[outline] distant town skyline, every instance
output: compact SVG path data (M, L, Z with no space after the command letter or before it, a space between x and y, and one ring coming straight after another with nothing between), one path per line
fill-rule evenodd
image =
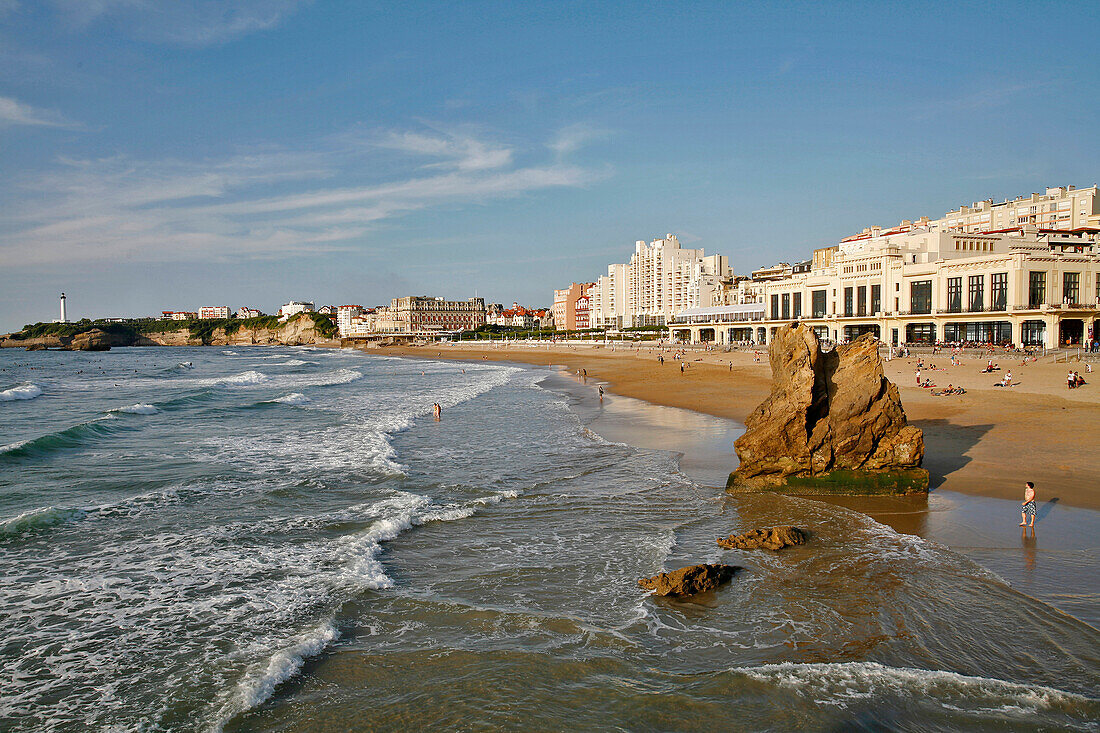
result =
M416 3L390 7L288 0L245 0L226 10L207 2L0 2L0 333L57 316L58 295L66 291L70 318L149 315L206 305L253 306L270 313L289 300L375 305L415 293L549 307L555 288L597 277L641 241L675 233L686 246L725 256L738 275L780 260L795 261L865 227L931 216L986 198L1001 200L1059 185L1090 186L1098 182L1098 90L1096 33L1100 12L1094 3L1034 5L885 7L877 4L705 3L685 7L615 3Z

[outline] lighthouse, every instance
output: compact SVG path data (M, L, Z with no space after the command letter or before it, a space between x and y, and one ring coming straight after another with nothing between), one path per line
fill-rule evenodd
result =
M60 323L67 323L66 308L66 297L63 291L60 296Z

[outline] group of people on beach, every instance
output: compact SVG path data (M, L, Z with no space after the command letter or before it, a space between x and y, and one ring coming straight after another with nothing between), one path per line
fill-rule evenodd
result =
M1067 383L1068 389L1074 389L1082 386L1086 384L1085 379L1081 377L1077 371L1070 371L1067 376Z

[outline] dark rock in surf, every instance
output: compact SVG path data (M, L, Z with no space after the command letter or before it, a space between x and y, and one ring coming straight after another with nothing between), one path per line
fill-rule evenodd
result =
M791 546L805 544L807 536L804 530L790 525L754 530L741 534L718 539L716 544L729 549L759 549L778 550Z
M731 579L736 572L742 568L720 564L701 564L682 568L638 581L639 586L645 589L654 591L656 596L686 596L714 589Z
M745 421L747 431L734 444L741 464L728 480L727 489L735 492L778 491L796 494L902 494L928 491L928 473L920 467L924 455L923 432L907 423L897 387L885 377L876 339L868 334L830 351L824 351L812 329L802 323L777 328L768 351L774 380L770 395Z

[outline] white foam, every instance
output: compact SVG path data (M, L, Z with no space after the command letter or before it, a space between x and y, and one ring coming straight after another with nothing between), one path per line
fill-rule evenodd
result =
M790 689L821 704L844 705L846 701L862 700L886 694L895 694L907 697L917 696L940 700L947 699L985 706L992 705L1010 705L1033 710L1061 703L1088 700L1075 694L1039 685L1023 685L991 678L969 676L946 671L891 667L875 662L816 663L801 664L786 662L732 670L756 679Z
M33 399L41 395L42 391L40 387L34 384L28 384L8 389L0 392L0 402L20 400L28 400Z
M212 383L217 383L235 385L249 385L262 383L268 381L268 376L262 372L251 370L230 377L215 379Z
M339 633L331 620L296 637L285 647L276 652L265 662L250 669L238 684L235 695L222 709L214 729L220 731L226 722L235 715L253 708L267 700L278 686L298 673L307 658L317 655L330 643L339 637Z
M224 355L234 356L238 356L239 355L237 352L229 350L223 350L221 353Z
M139 403L132 405L118 408L114 411L132 414L150 415L156 414L160 412L158 408L151 404L145 403Z
M286 366L299 366L316 363L316 362L305 361L298 359L290 359L286 361L281 363L281 365Z
M282 397L272 400L272 402L280 403L297 406L305 404L311 401L308 397L300 393L291 393Z

